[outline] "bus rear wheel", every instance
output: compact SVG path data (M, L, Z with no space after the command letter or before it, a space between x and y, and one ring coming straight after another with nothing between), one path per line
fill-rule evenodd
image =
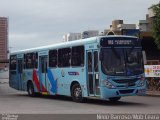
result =
M27 90L28 94L30 97L34 97L35 95L34 87L32 82L29 82L27 86Z
M81 88L79 84L74 84L72 87L71 93L73 101L76 102L84 102L84 98L82 96L82 92Z
M108 101L115 102L119 101L121 97L113 97L108 99L110 100Z

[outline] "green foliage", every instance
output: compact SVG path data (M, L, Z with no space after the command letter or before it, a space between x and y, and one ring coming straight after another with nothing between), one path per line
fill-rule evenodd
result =
M152 6L153 12L154 12L156 17L155 18L153 24L153 36L155 40L156 46L157 44L158 49L160 49L160 4L156 5L154 5Z

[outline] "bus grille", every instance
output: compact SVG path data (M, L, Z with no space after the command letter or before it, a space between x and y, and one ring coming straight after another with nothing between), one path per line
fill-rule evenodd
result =
M122 84L129 83L134 83L138 81L137 77L136 79L121 79L113 80L114 82Z
M129 89L131 90L119 90L120 94L124 94L133 93L134 89Z

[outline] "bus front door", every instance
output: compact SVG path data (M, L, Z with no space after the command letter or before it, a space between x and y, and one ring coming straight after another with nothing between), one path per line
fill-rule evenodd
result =
M23 81L22 77L23 69L23 59L18 59L18 85L17 83L18 87L17 86L18 90L22 90L23 88Z
M94 50L91 50L87 52L87 63L86 61L87 65L87 69L88 73L87 78L88 90L89 96L98 96L100 95L99 80L99 76L98 61L98 51Z
M47 92L47 87L48 89L47 82L47 65L48 67L47 61L48 57L46 56L40 56L39 59L39 73L40 87L40 93L41 91L43 95L43 93L46 94Z

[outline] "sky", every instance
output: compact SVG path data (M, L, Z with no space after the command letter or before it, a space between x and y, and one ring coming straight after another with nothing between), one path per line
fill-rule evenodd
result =
M108 29L113 20L118 19L122 19L127 24L138 24L138 21L145 19L147 12L148 14L148 9L151 5L159 3L159 0L0 0L0 17L9 17L9 48L11 52L17 50L26 49L45 45L54 44L62 41L63 35L69 33L80 33L86 30L98 30L102 33L104 29Z

